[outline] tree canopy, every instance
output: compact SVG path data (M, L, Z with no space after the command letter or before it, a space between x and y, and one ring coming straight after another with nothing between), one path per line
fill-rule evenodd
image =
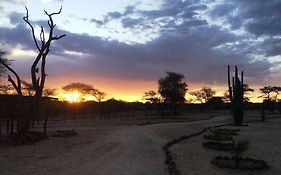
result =
M196 97L196 98L199 102L204 103L208 102L208 100L209 100L215 95L216 91L208 87L204 87L200 90L191 92L190 94Z
M269 100L278 101L278 97L281 91L281 87L279 86L266 86L262 88L260 88L260 91L262 94L260 97L264 98L264 100ZM271 95L272 93L276 93L272 96Z
M1 62L0 67L0 77L3 76L3 75L6 71L7 70L3 64L4 63L5 64L9 64L9 61L6 57L6 52L2 50L0 50L0 64Z
M70 83L67 85L62 87L63 90L70 93L74 93L76 92L80 93L80 101L84 101L84 100L87 95L91 95L92 96L99 102L100 102L105 98L107 94L106 93L99 90L95 88L91 85L85 84L86 83L76 82L72 82L74 83Z
M145 92L143 96L143 100L145 100L150 103L155 103L153 104L158 103L160 102L160 98L158 93L152 90L148 90L150 91Z
M160 78L158 82L159 86L159 90L158 91L163 98L165 103L182 103L186 101L185 99L185 95L188 89L186 88L188 87L186 83L184 81L184 76L181 74L180 74L173 72L167 72L167 73L166 77L162 78Z

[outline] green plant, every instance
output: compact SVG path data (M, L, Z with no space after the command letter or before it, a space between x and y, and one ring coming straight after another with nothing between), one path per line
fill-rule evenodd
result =
M219 129L215 130L210 130L211 135L209 136L212 138L217 141L221 141L232 140L232 139L231 135L223 130Z
M248 150L249 148L249 144L251 143L247 140L240 140L236 142L234 147L234 151L236 160L236 166L238 166L241 154Z

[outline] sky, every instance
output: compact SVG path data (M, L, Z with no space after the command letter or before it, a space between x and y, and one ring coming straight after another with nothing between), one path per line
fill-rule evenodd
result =
M62 14L52 17L57 25L54 31L56 35L67 34L64 38L53 43L50 54L47 59L47 77L46 86L55 88L59 88L71 82L84 82L108 93L110 97L131 101L140 100L144 92L150 90L158 90L157 82L160 77L164 77L167 71L177 72L184 75L190 91L207 86L222 92L227 89L227 65L238 65L239 69L244 71L245 82L256 89L267 85L275 85L280 86L281 68L281 0L151 0L79 0L0 0L0 48L8 52L8 58L13 59L12 66L24 79L28 80L30 76L30 67L36 55L36 48L31 36L30 29L22 19L25 14L25 6L29 9L30 19L35 27L37 36L41 25L46 28L47 17L42 10L46 10L50 13L57 12L62 5Z

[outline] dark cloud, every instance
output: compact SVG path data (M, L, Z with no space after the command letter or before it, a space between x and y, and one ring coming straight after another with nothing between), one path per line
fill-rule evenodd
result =
M104 17L102 20L98 20L94 18L90 19L90 22L96 23L98 27L103 26L101 25L106 25L109 21L116 20L128 17L129 15L134 13L135 7L130 5L126 7L125 6L124 12L115 11L113 12L108 12Z
M266 1L258 0L260 1L242 0L233 0L231 1L225 1L217 6L209 13L212 17L216 18L220 17L225 19L229 24L231 24L234 29L236 29L244 27L247 31L257 36L266 35L272 36L276 35L280 35L281 25L280 19L281 17L281 0L270 0Z
M121 19L123 20L121 21L123 26L123 27L128 28L132 28L137 25L141 24L143 21L144 23L144 19L140 18L136 19L128 17L128 18Z
M110 12L106 15L108 16L109 16L109 17L114 19L119 18L123 16L123 14L119 12Z
M106 16L112 19L118 19L122 17L127 17L129 15L134 13L135 7L130 5L130 6L125 7L125 8L124 12L117 12L119 11L111 12L107 13L107 14Z
M11 23L12 24L16 25L22 23L23 21L23 16L25 16L25 14L16 12L13 12L9 14L9 18Z
M130 29L138 28L144 30L158 28L159 30L158 37L143 44L129 44L85 34L77 34L57 29L57 34L66 34L66 37L54 43L51 53L48 70L54 75L58 75L69 71L89 77L93 76L122 79L157 80L166 71L173 71L181 73L185 75L188 81L204 83L210 84L215 83L226 83L226 71L227 65L238 65L241 69L245 70L245 74L247 83L260 83L266 80L273 65L266 60L257 60L253 59L252 55L262 54L267 56L280 55L281 49L280 42L280 38L276 37L275 29L267 29L264 27L258 27L261 32L251 30L249 26L259 23L258 18L259 14L254 14L255 8L259 9L259 5L247 6L244 4L251 1L239 1L238 5L229 1L224 4L220 4L210 11L209 15L214 18L222 18L235 29L245 27L249 34L243 35L237 35L222 26L209 24L204 18L200 18L199 10L208 10L206 4L196 1L165 0L159 10L139 10L132 6L128 6L123 12L116 12L108 13L106 19L119 20L123 27ZM18 44L24 45L26 49L34 48L29 31L26 27L18 25L14 28L10 29L0 27L0 33L1 35L0 42L4 42L14 46ZM255 41L253 36L265 34L269 36L262 42ZM261 12L266 19L260 18L263 20L268 20L270 15L269 11L267 12ZM92 20L100 25L106 25L105 20ZM11 21L16 21L13 16L18 16L10 14ZM280 19L277 13L274 12L272 16ZM77 55L65 52L70 51L80 53ZM270 3L266 3L265 7L268 8ZM60 65L67 65L59 69ZM242 13L236 15L237 11ZM276 24L273 28L278 28ZM272 1L275 5L278 3Z
M32 42L31 33L24 25L17 25L17 27L10 29L12 28L6 28L0 27L0 33L1 37L0 38L0 42L3 43L8 44L14 47L16 47L19 43L23 48L24 49L30 49L34 48L34 46Z

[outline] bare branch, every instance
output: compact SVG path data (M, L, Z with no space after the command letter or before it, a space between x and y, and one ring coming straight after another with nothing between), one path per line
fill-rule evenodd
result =
M45 43L45 34L44 29L41 25L40 39L42 43L42 44L41 48Z
M26 16L23 17L23 19L30 27L32 31L33 40L34 40L36 47L40 52L40 49L35 36L34 28L30 22L29 21L29 15L27 7L25 7L26 11Z
M62 10L62 5L60 9L58 12L55 12L50 14L45 10L44 9L45 14L49 16L56 15L60 14Z
M52 37L52 40L58 40L66 36L64 33L63 35L59 36Z
M12 78L8 75L8 82L9 80L12 84L14 88L15 88L19 95L22 95L21 88L21 82L20 78L16 72L7 64L2 60L0 58L0 63L11 72L14 74L17 80L17 85Z

